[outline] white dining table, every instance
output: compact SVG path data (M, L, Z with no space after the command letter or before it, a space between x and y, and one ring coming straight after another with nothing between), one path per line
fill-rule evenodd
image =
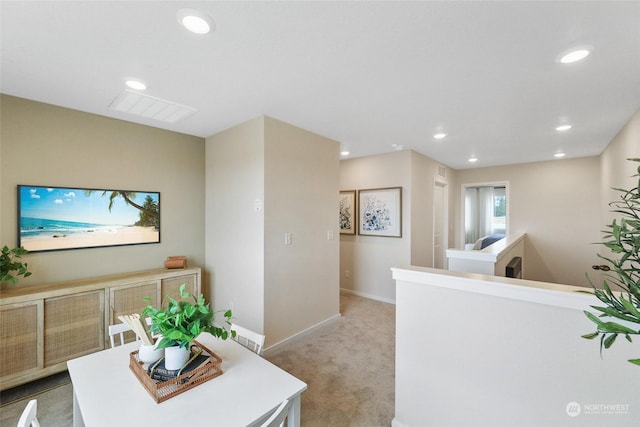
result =
M221 357L223 374L160 403L154 400L129 368L130 353L138 349L140 342L134 342L71 360L67 364L73 386L73 427L154 426L216 426L227 427L260 425L286 398L292 400L288 416L289 425L299 427L301 394L308 387L305 383L232 340L220 340L207 333L203 333L196 340Z

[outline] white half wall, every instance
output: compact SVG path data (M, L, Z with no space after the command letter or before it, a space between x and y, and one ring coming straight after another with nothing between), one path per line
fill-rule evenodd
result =
M392 270L396 284L396 394L394 427L448 426L501 427L636 426L640 417L640 394L637 387L640 368L626 361L640 355L639 343L631 344L622 339L600 357L598 340L584 340L581 335L595 331L595 327L581 311L598 302L593 296L574 292L576 287L444 271L426 268L408 267Z

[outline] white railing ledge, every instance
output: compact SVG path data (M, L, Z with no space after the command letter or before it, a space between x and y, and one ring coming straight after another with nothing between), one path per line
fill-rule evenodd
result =
M481 250L446 249L446 254L447 258L452 258L473 260L497 263L507 252L509 249L517 244L526 237L526 233L514 233L506 236Z
M578 291L591 291L591 288L568 285L509 278L444 270L424 267L410 266L391 268L392 276L399 286L403 282L407 282L479 294L488 295L516 300L581 310L589 310L591 305L599 303L595 296Z

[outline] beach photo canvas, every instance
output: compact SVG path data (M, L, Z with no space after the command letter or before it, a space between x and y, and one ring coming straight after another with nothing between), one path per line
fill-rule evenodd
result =
M151 192L120 190L18 185L18 217L19 223L18 244L31 252L97 247L160 243L160 192Z

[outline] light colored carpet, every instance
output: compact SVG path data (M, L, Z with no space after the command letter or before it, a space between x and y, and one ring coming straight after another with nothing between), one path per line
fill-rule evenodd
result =
M351 295L341 295L341 318L299 338L267 356L268 360L306 382L309 388L302 394L302 427L324 426L339 427L343 426L364 427L390 426L394 413L395 306ZM72 425L72 385L59 378L55 382L45 379L23 386L18 390L9 390L2 393L2 405L0 409L0 427L14 427L23 409L31 398L38 398L38 417L42 426L64 427Z
M302 425L306 427L321 426L361 426L365 427L390 426L394 415L395 357L395 305L375 301L352 295L341 295L341 318L336 322L318 329L267 356L268 360L307 383L308 388L302 395Z

